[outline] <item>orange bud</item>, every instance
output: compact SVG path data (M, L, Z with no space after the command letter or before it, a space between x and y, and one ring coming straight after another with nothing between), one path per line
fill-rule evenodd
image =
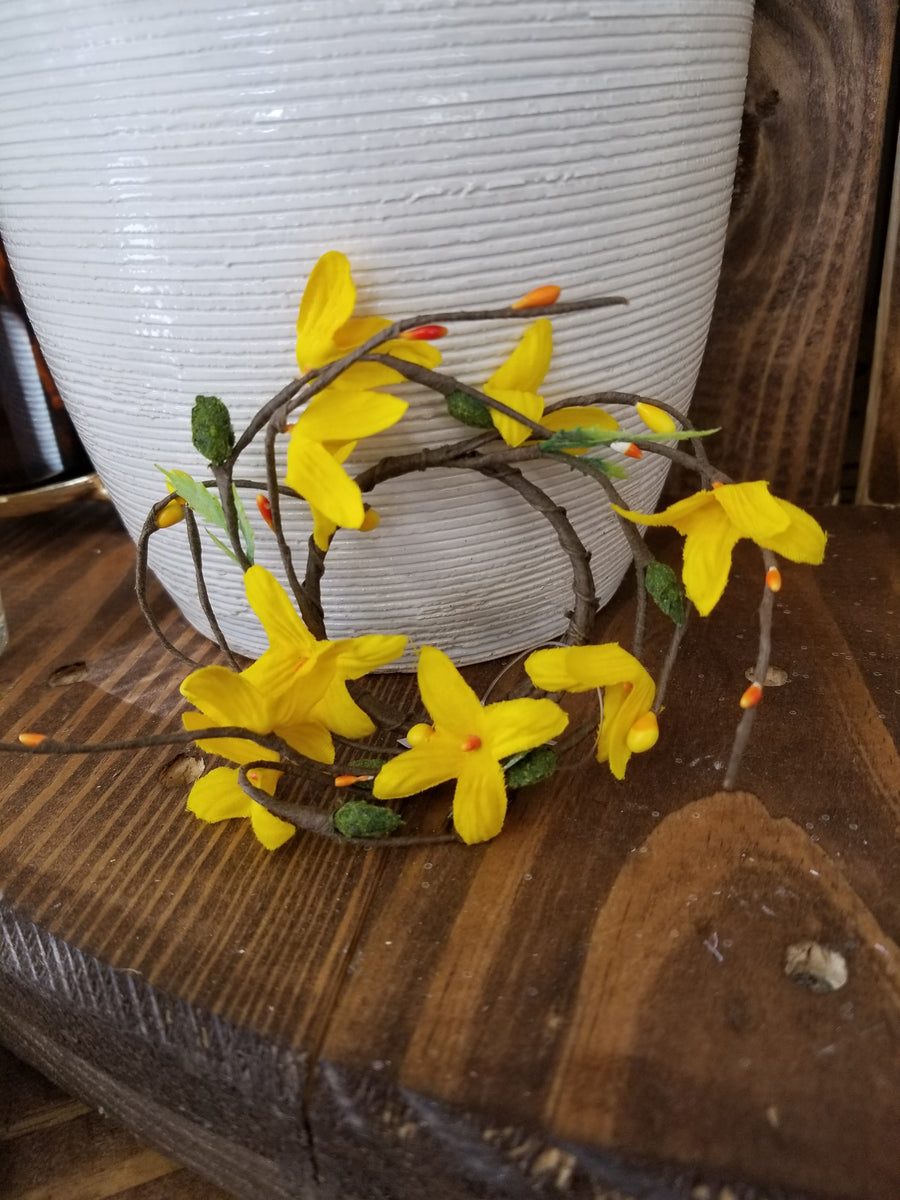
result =
M446 327L439 325L424 325L400 333L400 338L408 340L436 340L445 337L448 332Z
M372 531L378 527L380 523L380 517L377 511L371 508L367 508L365 512L363 521L359 528L364 532L368 532Z
M782 586L782 578L780 570L776 567L770 567L766 573L766 585L770 591L776 593L780 591Z
M258 510L261 516L270 529L274 529L272 514L271 503L266 495L259 493L256 497L256 502Z
M468 735L463 741L460 748L464 751L471 751L479 749L482 745L482 740L476 735Z
M641 459L643 452L637 445L632 442L620 441L610 443L611 448L617 451L627 457L634 459Z
M745 690L740 699L740 707L743 709L753 708L759 704L763 696L763 687L758 683L754 682Z
M180 497L175 497L164 506L156 516L157 527L161 529L171 527L184 519L184 513L185 501Z
M47 740L47 735L35 732L23 732L18 735L18 741L26 747L33 748L38 746Z
M370 781L375 777L372 775L361 775L343 774L345 775L336 776L333 781L335 787L341 788L350 786L358 782Z
M713 489L719 488L725 486L724 481L720 480L714 480L711 485Z
M555 285L544 285L534 289L510 305L512 309L518 310L548 306L554 304L561 294L561 288Z
M258 784L259 780L259 771L254 769L247 772L247 779L254 785Z

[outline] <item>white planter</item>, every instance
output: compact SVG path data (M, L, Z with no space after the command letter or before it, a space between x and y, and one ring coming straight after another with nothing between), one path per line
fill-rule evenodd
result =
M189 415L195 393L218 393L242 422L296 373L293 327L305 278L321 252L334 247L349 255L360 290L360 310L396 317L440 307L503 305L542 282L562 284L565 298L602 293L628 295L631 306L559 319L546 400L598 387L639 392L687 407L699 367L717 283L737 147L753 0L493 0L396 0L392 3L205 0L144 5L135 0L29 0L3 14L5 70L0 78L0 224L11 263L52 371L89 452L132 535L161 489L154 463L204 474L190 443ZM340 534L329 557L324 588L329 634L403 630L466 663L535 644L559 634L570 602L567 563L538 517L503 487L458 471L395 481L372 496L383 522L375 534ZM592 486L553 464L540 474L591 546L602 601L616 589L629 559ZM506 324L454 330L441 344L446 368L477 385L487 378L516 342L521 328ZM413 410L398 427L372 440L358 462L465 432L409 388ZM188 618L203 629L183 530L154 537L154 567ZM213 601L236 648L256 653L265 643L244 602L240 576L222 562L213 587ZM644 458L624 491L633 506L654 505L664 478L663 460ZM274 568L278 556L262 528L259 561ZM304 545L308 528L298 521L292 534Z

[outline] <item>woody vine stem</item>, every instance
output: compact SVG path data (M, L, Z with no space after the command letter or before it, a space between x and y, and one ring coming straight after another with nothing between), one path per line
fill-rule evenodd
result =
M765 482L735 483L710 463L704 441L714 430L696 430L678 409L656 399L604 389L546 405L538 393L552 353L551 319L625 304L620 296L558 302L559 288L541 287L507 307L426 313L394 322L352 316L356 291L345 256L329 251L311 273L298 316L298 377L269 399L236 437L225 405L214 396L197 397L193 414L194 446L209 463L209 477L199 482L181 470L165 470L169 493L152 506L138 540L136 586L139 603L153 631L167 649L193 668L180 689L195 710L184 714L185 731L105 744L64 744L30 731L0 748L37 754L86 753L192 742L236 767L216 767L194 784L187 807L205 821L249 816L258 840L272 850L299 829L352 843L402 846L433 840L486 841L501 831L509 792L547 779L563 754L596 728L596 758L622 781L631 755L651 750L691 611L707 618L727 585L732 546L743 536L756 541L762 555L759 647L751 685L746 689L723 786L734 788L768 670L774 599L782 580L775 553L800 562L821 562L826 536L807 513L771 495ZM572 594L565 632L553 647L532 652L523 664L529 683L510 699L481 703L439 647L421 647L418 670L424 720L387 710L366 690L365 675L397 658L407 642L403 636L370 634L330 641L321 588L332 542L340 529L373 529L378 487L386 481L435 469L476 472L508 488L550 525L567 562ZM592 642L598 612L590 552L568 514L529 472L533 464L550 460L580 474L597 488L598 505L612 510L633 561L638 591L631 647ZM151 539L183 521L200 604L227 666L205 667L189 659L165 636L147 601L148 552ZM405 380L429 391L468 432L444 445L386 457L351 477L343 465L358 441L398 422L408 405L384 388ZM269 635L269 650L243 667L222 630L205 581L209 552L201 526L243 572L248 599ZM458 325L529 320L510 358L481 387L438 370L440 355L432 344ZM697 475L701 490L657 515L629 511L617 486L632 462L646 454L662 456ZM403 822L392 803L454 778L453 834L397 836ZM637 529L641 525L670 524L686 537L683 577L655 558ZM287 589L255 561L255 535L242 498L255 493L258 508L275 541ZM669 646L655 682L644 661L648 597L672 624ZM308 505L314 522L301 579L283 523L287 505ZM562 737L569 718L558 702L564 691L602 693L598 719ZM257 480L239 472L243 454L261 438L266 477ZM324 808L290 798L293 779L325 790L331 801ZM636 412L646 432L623 432L607 407ZM385 746L386 730L406 737Z

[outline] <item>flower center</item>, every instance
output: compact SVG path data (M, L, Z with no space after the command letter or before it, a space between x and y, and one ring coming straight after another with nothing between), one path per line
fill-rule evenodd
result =
M481 738L474 734L466 737L461 744L461 749L466 752L476 750L482 746L482 742Z

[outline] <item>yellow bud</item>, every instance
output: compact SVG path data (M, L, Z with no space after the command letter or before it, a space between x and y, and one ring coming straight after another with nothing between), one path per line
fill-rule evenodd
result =
M647 712L633 723L626 736L626 746L634 753L640 753L651 749L658 740L659 730L656 714L652 712Z
M670 415L655 405L642 401L635 405L636 412L641 419L653 432L662 433L671 433L677 430L677 424Z
M433 735L435 731L433 726L425 723L419 723L410 728L407 734L407 740L412 748L422 744L429 739Z
M168 502L162 510L157 515L156 520L158 528L167 528L172 526L184 519L184 511L185 501L179 497Z

